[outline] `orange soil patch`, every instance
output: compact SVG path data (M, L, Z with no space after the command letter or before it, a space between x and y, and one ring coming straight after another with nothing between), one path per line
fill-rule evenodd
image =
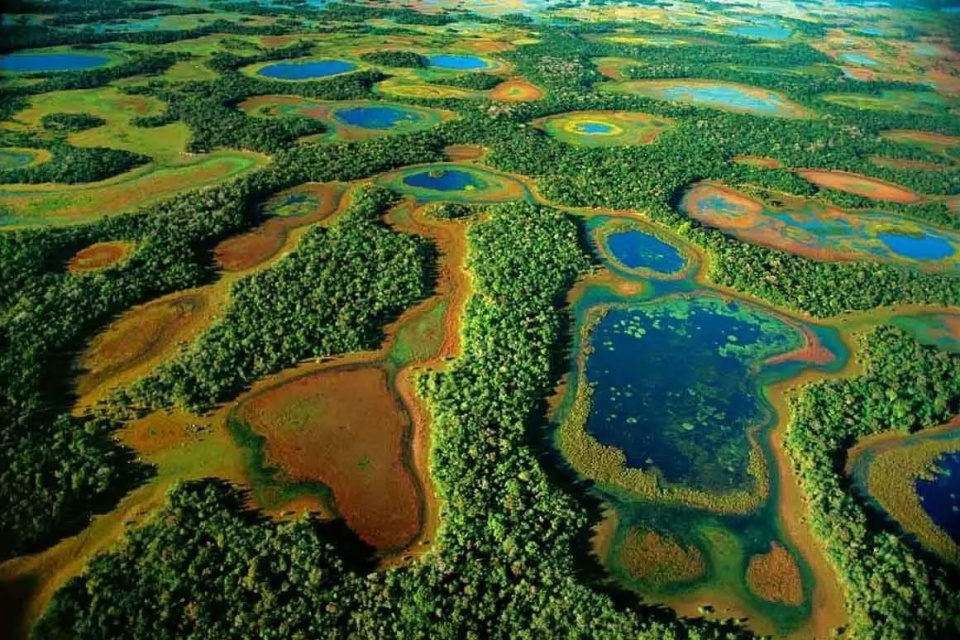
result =
M73 256L68 263L68 272L73 273L79 273L100 270L118 264L131 253L134 245L132 243L116 241L97 243L86 247Z
M826 365L836 360L836 356L818 340L815 334L806 325L796 325L804 337L804 346L799 349L772 357L766 360L764 364L768 366L791 361L797 361L820 366Z
M844 67L843 70L850 76L858 81L870 81L874 79L876 75L874 71L866 68L858 67Z
M783 547L774 542L769 553L751 557L747 571L747 583L753 593L767 601L774 602L780 602L788 605L797 606L801 605L804 600L802 581L798 565L790 553Z
M483 147L476 145L451 145L444 148L444 153L449 160L453 162L458 162L480 160L486 155L487 151Z
M262 392L242 404L238 416L267 439L265 449L268 464L279 466L293 479L323 482L332 490L337 508L351 528L367 542L380 549L400 549L416 537L420 528L422 508L416 487L403 458L407 418L390 389L385 371L373 366L352 366L303 376Z
M881 167L896 169L927 170L942 170L946 168L944 165L930 162L916 160L892 158L880 156L870 156L869 160L874 164Z
M513 45L507 42L492 40L480 39L461 40L456 45L464 47L479 53L501 53L512 49Z
M500 84L492 90L489 97L494 100L509 102L520 102L541 100L544 96L543 90L521 78L512 79Z
M779 168L782 166L780 162L772 158L757 156L737 155L732 159L739 164L758 168L775 169Z
M652 585L657 589L697 579L705 573L706 566L700 551L695 547L683 547L673 540L662 536L652 531L640 531L632 528L626 535L617 550L617 563L635 579Z
M296 192L308 192L317 198L319 205L313 212L305 216L271 218L254 230L221 242L214 250L215 260L226 271L233 272L244 271L260 265L276 255L283 249L291 230L324 220L337 211L344 189L343 185L330 183L331 184L312 184L295 188L280 195Z
M796 173L818 187L843 191L872 199L902 203L912 203L921 200L920 196L906 189L884 181L858 174L839 171L811 170L801 170Z
M939 147L944 148L956 146L960 146L960 137L952 136L933 132L912 130L891 130L884 133L882 137L892 141Z
M91 395L96 391L117 385L124 381L131 381L149 372L152 368L173 355L180 344L192 340L208 323L216 306L212 299L212 288L206 288L176 293L134 308L123 315L95 339L80 359L79 365L84 372L78 380L76 390L81 397Z

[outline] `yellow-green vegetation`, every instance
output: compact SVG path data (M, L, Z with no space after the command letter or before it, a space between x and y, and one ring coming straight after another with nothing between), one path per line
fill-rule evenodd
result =
M948 561L960 564L960 548L945 531L936 525L924 508L916 489L916 480L931 477L939 457L944 454L960 452L960 423L949 429L911 435L883 435L862 441L851 453L852 473L863 476L867 493L887 513L899 523L923 545Z
M182 164L182 159L189 137L189 130L184 123L178 122L155 128L138 127L131 123L135 118L162 114L166 107L162 102L152 97L124 94L113 87L51 92L31 98L29 108L16 114L11 122L3 123L3 128L37 128L45 115L56 113L70 113L94 115L107 121L105 125L70 134L66 140L72 145L82 147L109 147L147 155L163 166Z
M74 224L88 222L110 214L128 211L183 191L212 185L231 177L242 174L267 163L265 156L248 152L221 151L199 156L185 156L181 163L167 167L147 166L92 185L72 185L53 188L49 185L4 185L0 190L0 204L7 212L0 220L0 225L17 227L52 224Z
M649 144L663 131L673 126L674 122L670 119L637 112L607 111L580 111L537 119L533 124L557 139L567 143L589 146L620 146Z

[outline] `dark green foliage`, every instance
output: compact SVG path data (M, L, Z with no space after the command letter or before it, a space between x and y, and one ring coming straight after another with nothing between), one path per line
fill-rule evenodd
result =
M4 487L0 503L48 505L54 496L60 501L49 508L17 518L0 509L6 553L22 549L34 549L78 530L89 513L108 508L143 475L107 435L110 426L100 422L88 429L86 420L65 422L61 415L69 410L70 363L76 350L92 338L111 317L135 304L209 281L214 275L209 268L210 250L219 240L249 228L255 222L255 202L276 191L309 181L355 180L422 160L439 160L441 156L423 137L379 140L356 145L329 145L293 150L279 156L271 169L198 193L184 193L136 214L118 215L88 226L0 233L0 259L8 275L0 281L0 433L7 470L16 469L21 480ZM131 240L139 247L125 263L108 273L72 274L63 272L66 260L79 249L96 241ZM68 424L91 432L56 436ZM377 247L384 228L360 234L374 236ZM49 474L50 465L61 465L63 473ZM402 238L390 246L409 244Z
M475 210L473 206L457 203L441 203L430 204L425 211L426 215L437 219L446 220L453 220L466 218L472 216Z
M325 638L342 636L352 609L351 594L363 580L345 565L326 531L306 519L281 525L262 520L244 509L242 496L225 485L209 482L183 486L170 494L168 507L151 524L131 533L121 550L94 560L83 577L70 580L56 596L43 620L35 627L32 637L45 640L95 638L129 638L165 640L172 638ZM137 611L134 617L116 614Z
M98 147L74 147L58 141L44 145L52 153L52 157L46 161L33 166L0 170L0 184L21 183L60 183L67 184L95 182L117 175L150 162L149 157L123 150Z
M135 393L151 404L176 402L194 408L208 406L260 377L291 366L302 359L372 349L382 340L381 327L428 292L429 246L419 237L397 234L378 224L377 219L396 199L388 190L370 187L356 192L349 208L329 230L315 226L302 239L296 252L281 260L275 267L237 282L231 290L231 304L217 323L183 356L137 386Z
M0 450L0 511L5 515L0 521L0 560L36 550L56 539L60 528L80 529L87 524L89 514L108 511L127 489L144 478L149 470L135 462L134 451L119 447L111 435L120 422L101 416L80 418L60 415L50 423L33 426L20 437L4 443ZM13 424L8 424L7 436L20 435Z
M83 131L105 125L107 121L102 118L91 114L77 113L55 113L46 115L41 118L41 125L46 129L55 132L62 132L66 133Z
M384 50L366 53L360 56L362 60L371 64L391 67L404 68L424 68L428 66L428 61L426 57L418 53L412 51L394 50Z
M578 273L588 267L574 224L556 211L522 204L502 207L470 232L470 268L475 276L475 293L468 305L464 327L464 354L446 372L429 377L420 386L435 412L435 476L445 504L445 524L429 561L357 578L330 549L310 525L257 524L242 513L237 498L216 485L190 485L171 495L172 506L151 524L132 535L130 544L95 560L88 574L70 582L58 595L34 633L37 638L94 638L132 628L143 638L251 637L275 631L284 637L435 638L505 637L527 639L569 634L579 637L637 638L641 640L739 638L743 633L702 623L662 620L651 610L620 610L610 599L578 583L571 553L575 536L587 526L586 516L573 500L551 484L540 465L528 431L541 425L537 405L554 384L553 349L561 331L562 315L555 306ZM264 606L269 603L280 609L277 617Z
M482 73L469 73L447 78L443 78L432 80L432 84L462 88L481 91L486 91L492 89L506 80L504 77Z
M843 475L843 453L860 437L888 431L910 431L943 423L960 410L960 357L920 345L900 330L881 326L860 339L861 359L866 373L854 379L824 381L806 386L793 404L794 415L785 444L797 467L804 493L808 496L814 533L826 544L827 552L848 588L847 606L858 638L937 638L955 636L960 630L960 602L956 597L957 584L948 582L944 571L921 557L900 537L877 526Z

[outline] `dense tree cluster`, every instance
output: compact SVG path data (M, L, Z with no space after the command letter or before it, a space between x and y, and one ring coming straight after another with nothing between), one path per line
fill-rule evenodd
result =
M889 169L867 163L871 155L942 163L934 152L885 140L880 134L891 127L960 134L955 116L853 110L819 98L830 91L869 96L914 85L846 82L834 73L814 78L788 70L825 61L805 44L770 48L740 37L712 35L703 47L631 47L594 38L621 25L538 25L538 42L502 54L524 78L548 90L544 100L499 106L484 100L406 100L456 111L461 117L427 132L347 144L299 144L298 139L324 130L315 119L248 117L236 105L247 97L277 93L320 99L378 99L379 71L361 71L313 82L284 83L242 73L247 64L311 55L311 43L211 55L214 80L174 83L154 77L185 57L162 51L139 53L114 66L0 88L0 117L23 109L30 95L145 76L122 90L155 96L167 104L166 113L134 120L139 127L184 122L191 132L190 150L249 149L273 153L271 165L248 176L81 227L0 233L0 503L0 556L36 550L80 529L90 514L110 507L147 473L110 435L127 415L124 401L206 407L264 375L304 358L377 346L383 325L428 292L432 258L428 244L385 228L377 219L393 199L378 189L363 190L336 225L307 232L297 250L269 269L236 284L228 312L176 360L88 416L70 416L70 359L114 316L138 303L213 280L212 247L258 223L257 203L277 191L310 181L356 181L405 165L441 160L446 144L478 144L492 150L485 163L536 179L539 194L561 205L637 209L708 252L714 281L783 306L823 316L909 301L960 305L957 279L874 263L825 263L750 245L694 222L676 210L683 191L690 183L712 178L774 200L781 192L860 209L874 204L850 194L818 191L790 168L854 169L934 196L960 193L960 170ZM387 637L549 637L558 635L657 638L737 638L741 632L675 619L672 614L622 605L583 583L577 551L589 524L587 512L546 470L539 456L542 402L556 381L563 334L562 296L587 265L577 224L555 210L519 203L470 220L469 261L474 290L463 319L463 355L443 370L418 383L434 414L433 473L443 500L443 525L428 561L376 574L329 530L307 522L277 525L247 513L235 491L208 481L174 491L165 512L62 589L35 632L37 638L322 636ZM852 622L864 637L948 637L954 590L943 572L879 524L844 482L840 466L843 449L861 434L934 425L958 408L958 360L885 328L864 339L865 376L809 386L798 401L789 446L815 513L815 528L849 587ZM403 31L361 24L373 16L410 24L443 25L471 15L331 3L324 10L289 2L215 4L281 20L259 27L221 21L190 30L105 33L47 25L0 29L0 50L109 41L155 44L215 34L286 34L307 17L325 22L314 30ZM777 91L827 117L791 120L763 118L596 91L601 56L632 57L645 63L628 71L634 78L696 77L745 82ZM584 109L640 111L673 119L676 125L645 147L594 149L563 144L528 124L537 117ZM80 121L51 119L53 130L4 140L4 145L50 148L54 158L33 168L0 172L1 181L95 180L127 169L135 159L113 150L74 149L61 137ZM128 260L107 273L70 274L63 269L67 257L95 241L129 240L138 247ZM87 21L175 13L159 4L97 1L83 6ZM886 206L902 216L957 227L942 203ZM467 73L442 83L485 91L502 77ZM735 154L770 156L786 168L760 169L731 162ZM428 213L446 219L468 216L470 207L434 204ZM636 23L636 32L702 38L703 34ZM61 2L52 9L72 12L77 3ZM783 73L750 71L775 64Z
M420 385L435 414L434 468L445 505L445 519L432 561L357 577L312 524L259 524L240 510L238 498L217 485L189 485L174 493L164 514L132 536L130 542L96 560L85 575L71 581L58 595L34 632L37 638L96 638L115 630L134 628L145 638L184 637L248 637L281 628L287 637L331 637L532 638L568 634L606 637L716 639L741 637L743 632L695 622L681 623L650 610L619 610L608 597L578 583L572 553L575 535L587 525L584 511L546 477L529 431L540 425L537 399L549 391L555 371L553 347L561 332L562 315L555 307L576 275L588 266L574 224L556 211L528 205L507 205L494 212L492 220L470 229L470 268L477 282L464 319L464 354L446 372L429 377ZM277 616L254 603L262 598L278 606ZM110 591L103 597L92 595L101 589Z
M45 129L56 132L61 132L65 133L82 131L102 126L106 124L106 120L100 117L91 114L75 113L53 113L42 116L40 123Z
M960 357L919 344L900 330L881 326L860 339L861 358L865 375L850 379L825 381L806 386L793 404L794 414L785 444L796 464L803 489L810 502L813 532L825 543L828 554L850 591L846 603L858 638L929 638L950 637L960 632L960 602L956 597L958 583L915 551L897 533L888 530L851 489L842 469L845 451L860 437L890 431L909 431L941 424L960 411Z
M426 242L419 237L399 234L377 224L377 220L396 199L390 192L373 186L355 192L351 205L330 229L315 226L303 237L296 251L270 269L241 280L232 287L230 304L220 319L184 355L141 382L133 392L143 401L157 403L177 402L191 408L203 408L236 392L240 388L266 375L291 366L304 359L375 348L382 340L381 327L429 291L430 256Z
M365 53L360 56L362 60L371 64L399 68L424 68L428 66L428 59L424 56L416 52L401 50L383 50Z

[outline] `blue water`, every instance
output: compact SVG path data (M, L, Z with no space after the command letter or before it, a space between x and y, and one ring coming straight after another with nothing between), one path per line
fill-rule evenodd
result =
M711 297L679 298L632 308L611 308L599 321L589 338L592 349L586 363L586 381L595 386L586 430L603 444L622 450L628 467L648 470L656 467L667 481L714 491L750 488L748 430L769 420L771 416L760 394L757 370L765 359L803 345L800 331L756 309Z
M431 66L443 69L466 71L484 69L489 67L488 63L479 57L464 55L443 55L429 56L429 62Z
M674 247L651 235L638 231L633 230L611 234L605 242L611 254L620 262L632 269L642 268L664 273L674 273L684 269L686 261L680 252Z
M782 25L772 21L767 22L765 21L754 24L738 26L730 30L731 34L754 38L772 40L784 40L790 37L792 32Z
M481 186L473 175L467 172L458 170L442 170L440 171L425 171L407 176L403 179L403 183L413 187L445 192L456 191L464 191L471 187L475 189Z
M880 28L874 27L864 27L860 29L860 33L863 34L873 36L883 36L884 32Z
M924 509L937 526L944 530L954 541L960 544L960 452L955 452L942 455L935 462L938 471L932 481L920 479L916 481L916 490Z
M334 115L335 119L347 125L368 129L391 129L401 122L418 120L415 113L392 106L363 106L335 110Z
M604 134L613 131L613 126L601 123L580 123L575 126L575 132L586 134Z
M757 97L738 87L725 85L709 86L694 86L682 85L666 88L663 92L665 97L672 100L688 100L694 103L717 107L732 107L754 112L773 114L778 113L784 104L778 97L770 93L763 97Z
M918 55L926 57L931 57L939 55L940 51L937 46L926 43L916 43L912 45L913 52Z
M872 67L877 66L878 62L862 54L854 53L845 53L840 56L841 60L847 63L856 65Z
M955 250L951 243L942 238L930 235L925 235L921 237L915 237L891 233L878 233L877 237L892 251L901 256L919 260L940 260L954 255Z
M296 62L284 62L266 66L259 70L258 75L270 78L288 80L303 80L321 78L347 72L356 69L356 65L348 62L337 60L322 60L320 61Z
M11 72L48 72L77 71L91 69L107 65L111 59L107 54L85 53L22 53L0 56L0 71Z
M0 169L14 168L28 165L34 160L35 155L29 152L23 151L18 151L0 150Z

